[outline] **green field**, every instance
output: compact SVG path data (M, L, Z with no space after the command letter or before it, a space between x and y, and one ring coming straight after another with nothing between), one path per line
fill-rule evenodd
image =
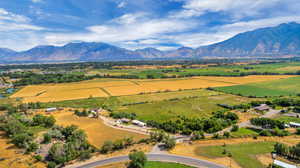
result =
M243 168L261 168L265 167L255 158L255 155L264 154L265 154L269 153L273 151L274 142L259 142L255 143L246 143L230 145L222 146L212 146L200 147L196 148L195 153L200 156L203 156L213 158L223 157L227 155L222 153L226 150L228 154L229 152L232 154L232 158Z
M175 100L166 100L149 103L132 105L123 107L116 111L119 111L117 112L133 113L137 114L137 118L141 120L151 120L160 122L161 121L165 121L178 118L178 116L184 116L189 118L196 117L207 117L211 116L212 112L224 109L216 104L229 104L231 105L238 104L249 101L250 99L237 96L225 94L220 95L211 95L201 96L194 98L186 98Z
M256 73L260 74L269 73L285 74L286 73L297 73L300 69L300 62L283 62L281 63L255 64L247 65L225 65L205 67L189 68L190 67L184 68L176 68L154 69L94 69L90 70L89 74L98 74L102 75L105 74L109 74L112 76L129 75L133 75L140 79L144 79L148 76L155 78L160 78L163 76L177 76L181 77L193 75L194 76L238 76Z
M231 132L231 136L236 138L239 137L244 137L252 136L256 136L260 135L256 132L250 129L244 128L239 128L239 130L235 132Z
M294 96L300 94L300 77L291 77L293 78L282 79L271 81L266 82L254 83L249 84L232 86L224 87L219 87L213 89L215 90L231 94L239 95L244 96L266 97L285 96Z
M300 123L300 118L285 116L281 116L275 119L278 119L276 120L282 121L287 123L291 122L295 122Z
M193 167L180 164L175 163L171 163L155 162L147 162L146 166L144 167L147 168L193 168Z

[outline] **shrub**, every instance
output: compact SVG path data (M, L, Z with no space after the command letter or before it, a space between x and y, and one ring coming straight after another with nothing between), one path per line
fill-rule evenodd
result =
M237 125L233 125L232 130L231 128L231 132L237 132L239 130L239 126Z

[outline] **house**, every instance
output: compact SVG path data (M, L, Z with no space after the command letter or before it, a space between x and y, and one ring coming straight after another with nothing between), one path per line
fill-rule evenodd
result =
M145 127L146 125L147 124L137 120L132 120L132 122L133 124L141 127Z
M254 108L255 110L260 111L267 111L271 109L271 107L270 107L266 104L261 104L261 105Z
M300 123L291 122L289 123L290 127L297 128L299 128L300 127Z
M48 108L47 107L46 112L52 112L57 110L57 108Z
M297 166L286 163L278 160L274 160L273 164L274 164L281 167L286 168L297 168Z

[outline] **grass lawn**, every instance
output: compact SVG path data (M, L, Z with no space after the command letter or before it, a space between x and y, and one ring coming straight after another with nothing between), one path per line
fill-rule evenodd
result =
M199 147L195 149L195 153L200 156L203 156L213 158L223 157L227 156L222 153L226 148L226 151L231 153L233 158L241 167L246 168L263 168L263 165L256 159L255 155L264 154L265 154L269 153L273 151L273 147L275 143L276 142L256 142L252 143L246 143L230 145L222 146L211 146Z
M239 128L239 130L235 132L231 132L231 136L236 137L242 137L252 136L256 136L260 135L256 132L250 129L244 128Z
M237 96L225 94L215 96L202 96L195 98L185 98L177 100L166 100L149 103L132 105L120 108L118 111L120 112L133 113L137 114L138 120L152 120L160 122L160 121L164 121L172 119L176 119L178 116L195 117L208 117L214 112L223 108L217 105L223 103L227 104L231 104L231 105L249 101L250 99Z
M214 88L215 90L223 92L237 95L248 96L264 97L266 96L270 97L277 96L292 96L296 95L300 93L300 77L291 77L293 78L282 79L271 81L256 83L241 85L232 86L224 87L220 87Z
M155 162L147 162L146 166L144 167L147 168L194 168L192 167L180 164L175 163L171 163Z
M69 100L56 102L42 103L41 103L43 108L58 107L62 107L79 108L98 108L108 99L104 98L87 98L89 99L85 99Z
M275 119L278 119L276 120L282 121L287 123L291 122L295 122L300 123L300 118L285 116L281 116Z
M194 90L187 90L168 92L154 93L138 95L122 96L118 97L118 99L121 103L122 104L130 104L140 102L146 102L159 101L173 99L179 98L178 99L190 97L199 96L206 96L219 95L224 93L222 93L213 91L209 91L204 89L196 89Z

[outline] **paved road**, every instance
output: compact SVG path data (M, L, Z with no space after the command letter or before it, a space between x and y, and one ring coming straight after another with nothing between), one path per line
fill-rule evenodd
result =
M179 156L175 155L163 154L148 154L147 157L149 161L153 161L170 162L179 163L192 166L199 168L227 168L224 166L220 165L206 161L192 158L188 157ZM118 157L115 157L97 161L80 166L74 167L72 168L93 168L99 166L121 162L124 162L129 160L128 156L122 156Z

